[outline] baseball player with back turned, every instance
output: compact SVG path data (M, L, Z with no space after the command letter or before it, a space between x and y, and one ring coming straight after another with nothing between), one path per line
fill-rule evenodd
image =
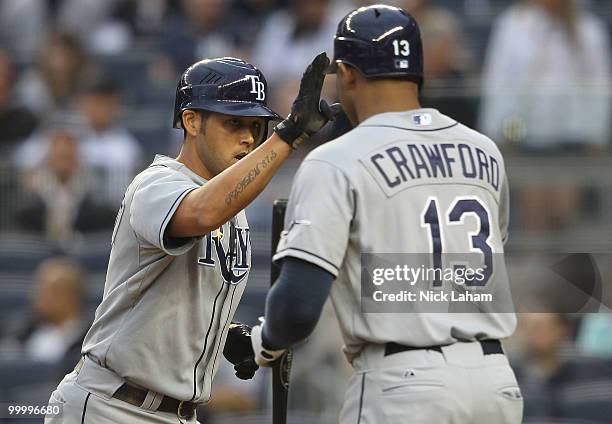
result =
M265 322L253 328L252 341L258 365L267 365L280 356L285 349L310 335L330 292L345 344L345 353L355 372L349 384L340 418L340 424L493 424L520 424L524 405L516 380L499 340L511 336L517 322L513 311L496 313L364 313L361 309L361 252L414 252L428 255L443 252L478 252L482 257L503 252L508 226L508 188L501 154L493 141L433 109L422 109L417 98L423 81L422 43L416 21L402 9L381 5L355 9L340 22L335 39L335 51L330 72L335 72L340 102L355 129L311 152L301 165L295 177L287 209L285 225L274 259L281 262L281 274L267 297ZM505 268L497 270L488 269L505 277ZM488 170L496 166L497 174Z
M151 165L136 177L128 188L116 221L103 299L82 347L83 358L52 394L49 403L62 405L62 414L46 417L46 423L81 424L85 423L108 424L196 422L195 406L209 400L212 382L222 352L235 366L237 377L251 379L256 371L248 327L231 321L245 287L251 263L249 229L244 209L265 187L284 160L298 144L320 129L330 119L333 108L318 100L329 59L322 52L305 71L291 115L277 126L273 135L257 147L266 136L268 121L279 117L266 105L267 87L263 74L255 67L239 59L227 58L205 60L195 63L184 72L177 87L174 120L174 127L183 129L185 137L180 153L176 159L158 155Z

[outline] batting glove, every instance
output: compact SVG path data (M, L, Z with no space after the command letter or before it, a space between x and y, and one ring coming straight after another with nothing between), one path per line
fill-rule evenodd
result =
M329 59L325 53L321 53L315 57L304 73L300 85L299 92L292 106L291 112L288 117L276 126L274 130L279 136L283 140L295 148L302 142L317 132L330 120L334 120L336 115L342 111L340 104L336 104L328 105L326 101L320 99L321 90L322 88L326 70L329 65Z
M268 348L263 345L262 334L264 323L264 317L259 318L261 324L253 327L251 333L251 339L253 350L255 354L255 361L259 366L266 367L271 366L273 362L282 356L286 351L286 349L274 350Z
M231 323L229 328L223 353L226 359L234 365L234 369L237 377L243 380L247 380L253 378L255 373L259 367L257 365L254 360L254 353L251 344L251 330L248 325L239 323Z

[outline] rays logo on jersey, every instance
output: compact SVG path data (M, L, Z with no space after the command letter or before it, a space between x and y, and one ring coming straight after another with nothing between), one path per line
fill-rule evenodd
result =
M249 228L239 227L235 227L235 255L231 258L230 251L230 237L225 237L223 230L229 231L229 228L220 229L207 234L203 240L204 246L204 256L198 257L198 263L201 265L214 268L219 263L221 273L224 281L229 284L238 284L247 276L250 266L250 262L248 253L250 244L250 232ZM215 252L216 259L212 256Z

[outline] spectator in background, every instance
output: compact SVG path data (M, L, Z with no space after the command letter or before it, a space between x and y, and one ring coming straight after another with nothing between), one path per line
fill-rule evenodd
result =
M13 90L15 79L15 72L9 52L0 48L0 153L5 153L14 147L16 143L28 137L33 131L37 124L37 120L34 114L24 107L20 107L15 104Z
M269 83L276 85L289 81L299 81L304 69L308 64L308 58L326 50L330 55L333 49L333 39L338 21L351 9L342 2L334 2L330 0L312 0L306 1L290 0L289 7L273 14L265 22L258 37L255 41L251 57L253 62L264 72Z
M73 114L75 97L86 73L87 58L79 40L74 36L61 32L50 33L38 59L38 63L34 68L28 69L18 82L16 93L18 100L41 117L46 119L57 114Z
M233 0L233 10L255 17L259 17L266 16L281 7L285 7L289 0Z
M124 0L45 0L50 24L65 31L80 39L85 46L91 46L93 37L95 38L101 26L105 25L114 5Z
M66 128L78 138L79 161L90 171L96 171L98 179L96 199L109 205L116 210L119 206L126 188L135 174L143 158L141 148L137 141L121 124L119 119L122 108L122 100L119 86L111 79L101 76L89 78L82 86L75 100L75 110L66 120L60 119L50 125L51 128L61 127ZM49 131L42 130L37 132L16 149L13 159L18 168L26 172L32 172L49 156Z
M87 319L83 315L83 305L86 292L84 271L77 263L66 257L54 257L43 262L38 266L35 276L35 289L29 316L24 320L3 340L3 344L13 344L24 358L56 364L65 368L74 367L80 356L80 347L88 325Z
M109 14L114 4L124 0L1 0L0 5L0 39L3 38L10 45L13 52L20 61L28 63L34 61L44 44L50 29L59 28L81 39L86 45L90 44L90 38L97 34L98 26L105 23L105 19Z
M177 12L179 8L178 6L179 0L124 0L115 4L112 13L113 17L125 23L130 29L131 33L138 36L155 35L160 32L164 25L166 19Z
M142 151L137 141L120 123L119 119L122 108L122 102L119 85L112 80L104 77L99 77L88 82L79 98L79 108L86 122L87 130L80 142L80 150L83 163L89 168L97 172L100 176L97 199L104 201L118 209L125 191L143 160Z
M7 45L18 61L27 62L31 62L40 48L45 35L48 22L47 21L46 8L42 5L40 0L4 0L0 2L0 40Z
M522 343L523 355L515 361L515 369L518 381L525 400L524 405L524 416L526 420L537 418L547 422L551 419L570 418L592 422L609 422L609 406L612 401L612 393L608 390L612 383L612 375L608 364L578 356L572 337L573 327L567 316L557 313L524 313L519 315L519 326L517 332L518 342Z
M513 143L522 152L548 155L563 154L578 154L605 149L609 143L610 105L609 91L610 83L610 46L605 26L596 16L578 7L575 0L525 0L519 2L504 13L495 24L489 45L483 77L483 98L480 121L482 131L501 143ZM522 211L521 222L528 231L569 229L574 219L580 194L576 187L545 187L534 184L519 194Z
M578 8L575 0L524 0L513 6L502 15L495 24L489 45L483 77L484 90L481 125L485 132L500 142L520 142L520 148L526 151L556 152L571 147L582 149L592 147L603 147L609 140L609 119L610 107L608 93L610 74L610 46L604 23L587 11Z
M39 233L65 247L71 246L79 232L88 232L111 228L114 221L115 210L98 203L92 188L91 177L80 165L78 142L72 134L64 131L54 131L49 136L48 152L45 162L26 177L25 189L31 194L31 200L19 210L16 217L18 224L22 229Z
M476 86L477 81L471 82L469 78L474 70L473 63L473 56L468 49L460 19L451 10L438 6L431 0L401 0L399 5L409 12L419 23L423 41L425 82L421 95L422 102L427 107L435 108L459 121L469 126L476 126L478 111L478 100L469 89L470 85Z
M554 392L553 384L558 378L563 377L562 369L565 364L561 355L561 348L570 346L571 327L566 317L560 314L552 313L536 313L530 314L524 313L519 316L519 328L517 332L523 350L522 355L515 365L515 371L525 400L524 409L524 417L551 417L555 415Z
M229 56L243 57L238 50L242 33L241 28L230 21L230 17L227 0L181 0L180 13L169 19L169 23L162 32L162 47L165 55L156 60L153 65L154 68L167 68L166 79L174 79L178 70L185 69L196 61L206 58ZM159 74L158 70L153 70L153 73ZM157 79L163 79L159 75Z
M241 38L241 49L248 51L252 48L253 40L256 39L267 18L272 14L284 7L289 0L233 0L232 10L237 23L240 27L243 34Z
M326 50L330 56L333 49L333 39L338 21L348 13L352 7L347 1L317 0L302 1L296 0L288 0L288 6L270 15L264 22L255 40L251 54L252 61L265 73L267 81L272 86L270 104L283 115L289 113L295 92L298 88L303 69L309 64L306 58ZM335 98L334 78L326 78L323 89L323 97Z
M432 0L404 0L401 6L413 16L419 24L423 41L424 57L424 69L427 86L433 85L456 86L462 84L466 73L472 70L471 54L467 51L462 27L459 19L450 10L433 4Z

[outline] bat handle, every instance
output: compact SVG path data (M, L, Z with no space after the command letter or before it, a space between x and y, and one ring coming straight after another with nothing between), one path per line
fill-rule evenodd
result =
M290 349L272 364L272 370L273 393L272 410L272 420L273 424L287 424L288 395L289 393L289 380L293 354L291 349Z

